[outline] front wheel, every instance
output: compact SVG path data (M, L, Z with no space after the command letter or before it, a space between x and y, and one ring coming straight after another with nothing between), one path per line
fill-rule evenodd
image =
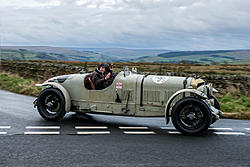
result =
M207 130L211 123L212 117L212 115L209 108L208 108L207 104L200 99L192 97L187 97L178 101L173 107L171 115L173 124L177 130L184 134L191 135L196 135L201 133Z
M40 115L46 120L53 121L57 121L63 118L66 113L65 108L65 102L63 94L57 89L53 88L50 88L43 90L40 94L37 100L37 108Z

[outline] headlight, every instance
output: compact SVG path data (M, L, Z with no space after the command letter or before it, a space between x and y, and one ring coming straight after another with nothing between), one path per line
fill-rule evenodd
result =
M203 85L199 87L198 86L197 90L206 94L207 92L206 93L207 88L206 90L206 85Z
M203 85L197 88L197 90L203 93L208 97L212 97L213 95L213 91L216 89L213 88L211 83L210 83L206 85Z
M200 86L197 90L201 91L202 92L208 96L209 97L213 96L213 88L211 83L208 83L210 84Z

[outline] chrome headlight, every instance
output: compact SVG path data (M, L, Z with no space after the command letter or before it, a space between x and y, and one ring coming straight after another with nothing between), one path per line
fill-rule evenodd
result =
M213 89L211 84L206 84L208 85L203 85L197 88L197 90L203 93L207 96L208 96L208 97L212 95L212 93Z
M207 94L207 90L206 92L207 88L207 86L205 85L203 85L199 87L198 86L197 90L206 94Z

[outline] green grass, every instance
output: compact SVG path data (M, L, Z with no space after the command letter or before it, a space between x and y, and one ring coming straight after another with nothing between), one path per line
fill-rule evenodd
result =
M29 79L25 79L17 75L15 75L7 73L0 73L0 88L13 92L21 94L29 95L34 96L38 96L42 88L41 87L37 87L35 86L36 82L35 80Z
M235 112L250 112L250 97L247 96L242 94L242 93L237 94L235 93L229 93L220 98L219 97L219 101L221 106L221 110L224 112L230 113Z

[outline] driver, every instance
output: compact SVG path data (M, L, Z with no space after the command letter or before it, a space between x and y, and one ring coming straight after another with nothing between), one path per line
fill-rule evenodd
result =
M104 89L105 88L109 86L110 85L110 81L109 81L111 74L110 72L105 75L105 73L106 65L104 64L100 64L96 70L92 73L91 79L95 86L96 90Z

